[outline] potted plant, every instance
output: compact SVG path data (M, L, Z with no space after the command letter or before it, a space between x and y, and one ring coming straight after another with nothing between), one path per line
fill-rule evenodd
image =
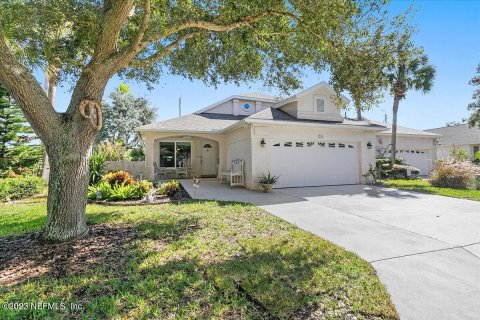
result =
M277 184L279 179L279 176L271 175L270 171L268 174L265 174L259 178L259 183L262 187L264 192L266 193L270 193L272 191L273 185Z

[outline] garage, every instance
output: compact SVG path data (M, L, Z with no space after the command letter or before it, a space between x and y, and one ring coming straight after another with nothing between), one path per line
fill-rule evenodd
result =
M359 150L357 142L353 143L330 141L274 141L271 151L271 173L280 177L276 188L332 185L355 184L359 183Z
M415 167L419 169L421 175L427 175L432 167L432 160L430 154L428 150L410 149L400 149L397 153L397 157L404 159L407 164L411 166Z

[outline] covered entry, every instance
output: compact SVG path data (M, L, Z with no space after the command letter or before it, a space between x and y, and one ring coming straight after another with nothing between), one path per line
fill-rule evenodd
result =
M277 141L273 143L271 154L271 173L280 176L279 182L276 188L331 185L350 184L357 184L359 181L359 160L358 143L346 142L322 141Z

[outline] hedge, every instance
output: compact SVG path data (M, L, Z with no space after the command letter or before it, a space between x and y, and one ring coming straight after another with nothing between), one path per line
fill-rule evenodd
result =
M0 179L0 202L3 202L9 199L13 200L18 199L29 197L43 190L45 187L44 183L45 183L44 179L34 176L19 176L14 178L8 178Z

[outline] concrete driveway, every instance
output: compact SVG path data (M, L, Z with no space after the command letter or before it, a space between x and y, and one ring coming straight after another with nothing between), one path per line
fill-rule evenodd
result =
M471 201L361 185L280 189L270 195L241 189L231 189L214 181L203 181L200 189L196 191L197 198L250 202L287 221L329 240L369 261L377 271L380 279L386 286L402 319L480 319L480 203ZM190 180L181 182L189 193L193 193Z

